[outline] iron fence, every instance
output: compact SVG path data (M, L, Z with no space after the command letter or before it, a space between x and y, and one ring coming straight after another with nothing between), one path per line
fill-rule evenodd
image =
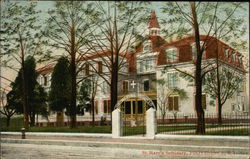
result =
M205 123L205 130L207 135L249 135L250 133L249 128L250 130L250 115L248 114L231 114L227 113L229 114L222 114L221 118L221 122L219 122L217 114L206 114L204 115ZM157 116L157 130L158 134L176 134L174 135L181 134L196 134L197 121L197 115L195 114L167 114L164 118L160 115Z

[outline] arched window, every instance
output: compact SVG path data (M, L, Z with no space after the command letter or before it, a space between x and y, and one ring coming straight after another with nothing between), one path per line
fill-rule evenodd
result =
M151 51L151 48L150 43L148 44L146 44L143 49L143 51Z

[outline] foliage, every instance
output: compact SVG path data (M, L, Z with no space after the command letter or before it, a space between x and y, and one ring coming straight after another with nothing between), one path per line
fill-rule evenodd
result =
M28 111L29 103L28 103L30 99L27 98L32 98L32 94L28 91L34 88L28 88L29 84L25 78L26 70L25 66L24 61L28 56L37 57L35 58L42 61L50 56L44 51L43 46L46 42L41 33L41 24L38 15L40 12L35 9L36 3L31 2L27 3L13 2L7 2L3 4L3 10L1 10L1 25L0 32L1 36L0 40L1 64L2 66L7 67L17 72L20 68L19 75L19 79L15 79L23 83L21 88L22 92L22 99L25 128L28 129L29 125ZM34 113L32 116L32 123L34 123Z
M70 58L70 72L71 80L70 107L67 109L70 116L71 124L71 128L76 127L76 113L77 105L76 107L77 89L77 83L76 78L79 72L83 69L84 65L80 62L83 57L87 51L84 47L86 43L86 37L89 33L89 29L91 26L88 22L87 18L91 18L90 13L93 13L93 8L90 2L68 1L61 1L63 2L56 1L54 9L48 11L49 17L46 21L47 25L43 33L49 40L49 46L53 47L53 48L62 50L65 55Z
M83 111L85 107L87 112L88 111L90 110L90 100L91 96L90 98L91 91L90 93L91 89L91 82L88 78L84 80L83 79L78 95L79 95L78 98L79 103L78 106L78 113L84 112Z
M53 111L63 111L63 109L67 108L67 111L69 111L70 102L71 84L70 72L69 63L68 59L66 57L62 57L58 59L57 63L54 68L52 75L51 82L51 89L49 93L49 101L50 109Z
M226 2L228 3L220 2L198 2L196 6L197 18L200 30L200 34L207 34L212 36L216 36L217 38L227 42L231 46L236 49L245 50L247 49L247 44L246 39L241 39L246 33L247 28L246 24L240 14L244 14L247 8L246 3L238 2ZM161 20L162 26L166 26L162 30L164 34L167 39L172 40L179 39L187 35L192 35L192 28L191 21L186 19L188 19L191 17L191 12L189 2L166 2L164 6L161 8L163 13L166 13L167 17L162 19Z
M206 74L205 79L204 92L210 94L211 96L211 98L215 99L217 98L219 93L220 93L222 106L226 101L226 100L232 98L232 96L243 88L238 87L242 84L243 80L243 77L237 74L236 71L232 70L228 68L220 68L219 71L219 80L221 88L220 87L220 92L218 92L218 87L216 75L216 71L210 71L210 72Z
M163 121L165 117L169 107L168 106L168 98L169 96L174 94L179 96L180 98L180 100L186 100L188 97L187 93L184 89L180 89L177 87L173 88L169 88L167 85L167 81L164 79L160 79L156 81L158 82L157 83L159 88L158 93L159 95L157 99L157 106L160 111ZM171 112L174 113L175 116L177 112L173 111Z
M45 53L43 46L46 42L43 37L41 33L41 24L38 15L41 11L36 11L35 6L36 8L36 2L31 2L23 4L16 2L7 2L3 4L3 10L1 10L1 30L0 28L1 37L0 41L2 61L5 66L11 68L17 68L16 64L21 62L20 49L24 49L25 53L24 54L24 58L29 55L36 56L36 59L43 59L49 55Z
M11 117L15 114L15 110L13 106L9 104L7 98L6 100L7 96L5 90L1 90L0 103L0 114L4 115L7 119L6 122L6 126L9 127L10 123L10 121Z
M36 80L37 76L35 69L36 66L34 57L28 56L25 61L26 74L25 75L26 79L25 83L29 85L27 92L27 99L29 104L28 107L29 112L28 113L31 119L32 117L34 123L34 115L36 114L40 114L46 117L48 113L47 110L47 103L46 105L47 95L42 86L40 86ZM14 82L11 83L12 90L7 94L7 100L9 105L14 108L17 113L19 114L23 114L22 91L22 87L21 70L20 70Z

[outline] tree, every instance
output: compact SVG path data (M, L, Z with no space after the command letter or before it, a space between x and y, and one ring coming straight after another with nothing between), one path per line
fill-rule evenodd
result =
M216 69L206 74L205 79L204 92L210 94L213 99L217 99L218 109L218 116L217 116L219 125L220 124L222 124L222 107L228 99L232 98L232 96L236 93L241 91L243 84L243 78L241 74L237 73L237 71L233 69L225 67L220 66L220 69L217 65Z
M86 54L86 50L83 50L88 32L88 29L92 26L88 22L86 16L93 12L93 6L88 2L83 2L66 1L62 2L55 2L55 9L51 10L48 12L50 16L47 20L47 25L44 34L50 41L48 44L54 48L64 51L65 55L69 58L70 66L71 86L70 109L69 114L70 112L70 120L71 118L70 127L72 128L76 127L76 104L77 84L80 83L77 79L78 73L83 69L84 65L80 63L81 57Z
M27 130L29 126L28 109L29 105L28 100L28 90L30 90L29 85L27 85L27 80L25 76L26 72L25 63L24 65L25 58L29 55L36 56L37 59L43 59L45 54L43 50L42 46L44 42L40 33L41 23L40 25L38 15L39 11L35 11L36 3L31 2L23 4L16 2L4 2L3 5L3 9L1 13L1 31L0 29L1 37L1 58L2 60L1 65L13 69L18 72L18 68L21 68L20 76L22 84L22 97L24 120L24 125Z
M241 3L223 3L215 2L217 3L206 2L189 2L187 3L169 2L162 8L164 13L168 13L168 18L162 22L165 24L174 26L170 33L169 30L165 30L166 36L170 36L176 38L180 38L188 34L193 34L195 42L195 46L197 55L195 63L195 69L194 73L190 74L184 71L177 70L193 78L195 83L196 96L195 97L195 107L197 115L197 122L196 133L201 134L205 134L205 125L204 112L202 108L202 81L204 77L211 69L207 66L202 65L202 58L204 51L211 43L210 37L217 35L216 37L223 40L236 42L237 39L240 39L240 35L244 34L244 27L241 26L242 22L241 18L236 16L236 10L241 7ZM206 37L202 45L200 38L201 33L204 33Z
M169 99L170 95L176 94L174 95L179 95L180 99L180 100L184 100L188 98L186 93L185 90L177 88L178 87L172 88L170 88L167 83L165 79L159 79L158 81L157 79L158 87L159 87L158 90L159 90L158 93L159 95L157 99L157 107L159 110L161 114L162 120L164 122L166 114L169 110ZM172 112L176 120L176 117L177 113L179 112L174 110L170 112Z
M27 112L30 123L30 126L34 126L35 122L35 115L41 114L42 115L47 116L47 103L46 105L47 96L43 88L43 87L40 86L36 80L37 78L37 74L35 70L36 67L35 60L32 56L28 56L24 62L24 66L26 70L24 76L26 80L24 84L29 85L29 86L27 90L27 101L29 104L27 108ZM14 82L11 83L12 90L8 93L7 98L9 103L17 113L23 114L24 112L22 105L23 104L22 99L23 95L22 97L23 90L22 92L23 85L22 78L23 80L22 73L22 69L20 69L16 78Z
M70 114L70 107L71 95L70 97L71 89L71 85L70 68L68 59L66 57L62 57L58 59L57 63L54 68L52 75L51 82L51 89L49 93L49 101L50 109L57 112L57 115L62 114L62 112L65 108L66 109L68 114Z
M91 55L97 58L91 58L85 57L85 59L90 61L90 65L93 71L99 75L110 87L111 111L113 111L115 106L117 102L118 75L122 68L126 67L127 59L128 54L141 36L140 37L138 31L145 20L145 15L147 11L143 2L94 2L95 13L94 17L96 18L89 19L91 24L93 24L93 28L90 28L90 33L88 37L87 47ZM91 61L93 63L99 62L97 61L102 61L102 65L106 68L101 72L95 68L95 65L91 65Z
M8 97L8 93L7 96L5 90L4 89L1 93L1 97L0 98L1 102L1 106L0 113L1 114L5 116L6 116L6 127L9 127L10 126L10 122L11 118L15 113L15 109L12 108L14 107L10 104L8 103L12 103L11 102ZM7 100L6 98L7 97Z

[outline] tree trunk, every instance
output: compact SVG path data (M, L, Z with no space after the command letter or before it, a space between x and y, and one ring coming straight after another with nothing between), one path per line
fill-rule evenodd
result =
M35 112L31 112L30 119L30 125L32 128L35 124Z
M221 83L219 69L219 57L218 52L217 50L216 59L216 74L217 88L216 93L217 91L217 97L218 113L218 118L217 116L218 120L218 124L220 125L222 124L222 120L221 116L222 112L222 108L221 93ZM217 45L218 47L218 44Z
M71 66L71 100L70 117L71 121L70 124L70 128L75 128L76 126L76 69L75 60L75 56L72 57Z
M222 123L222 106L221 101L218 100L218 117L217 115L218 120L218 124L221 125Z
M196 10L195 2L190 2L191 9L192 11L193 29L195 36L196 47L197 53L197 57L195 67L196 67L195 74L195 82L196 90L195 103L195 107L197 115L197 122L196 133L199 134L205 134L205 125L204 112L202 108L202 77L201 73L202 51L200 45L200 41L199 26L198 26Z
M111 115L110 113L111 119L111 124L112 122L112 112L114 109L118 99L117 96L118 90L117 92L118 87L117 89L118 79L118 57L116 56L114 57L116 58L115 61L112 66L111 75L111 81L110 90L111 106Z
M92 116L92 125L94 128L95 124L95 104L94 106L95 102L94 104L94 98L91 98L91 102Z
M70 124L70 128L75 128L76 126L76 92L77 94L76 85L76 57L75 59L76 54L75 47L76 49L75 38L75 25L74 21L72 21L71 34L71 46L70 50L71 54L70 53L71 57L70 67L71 69L71 93L70 116L71 121Z
M29 124L28 109L27 93L27 88L25 74L24 58L25 57L24 53L24 49L22 39L23 38L19 35L21 50L21 68L22 66L21 70L22 76L21 74L22 80L22 96L23 106L24 122L24 126L27 131L29 128Z
M10 116L6 116L6 127L9 127L10 126L10 122L11 118Z

